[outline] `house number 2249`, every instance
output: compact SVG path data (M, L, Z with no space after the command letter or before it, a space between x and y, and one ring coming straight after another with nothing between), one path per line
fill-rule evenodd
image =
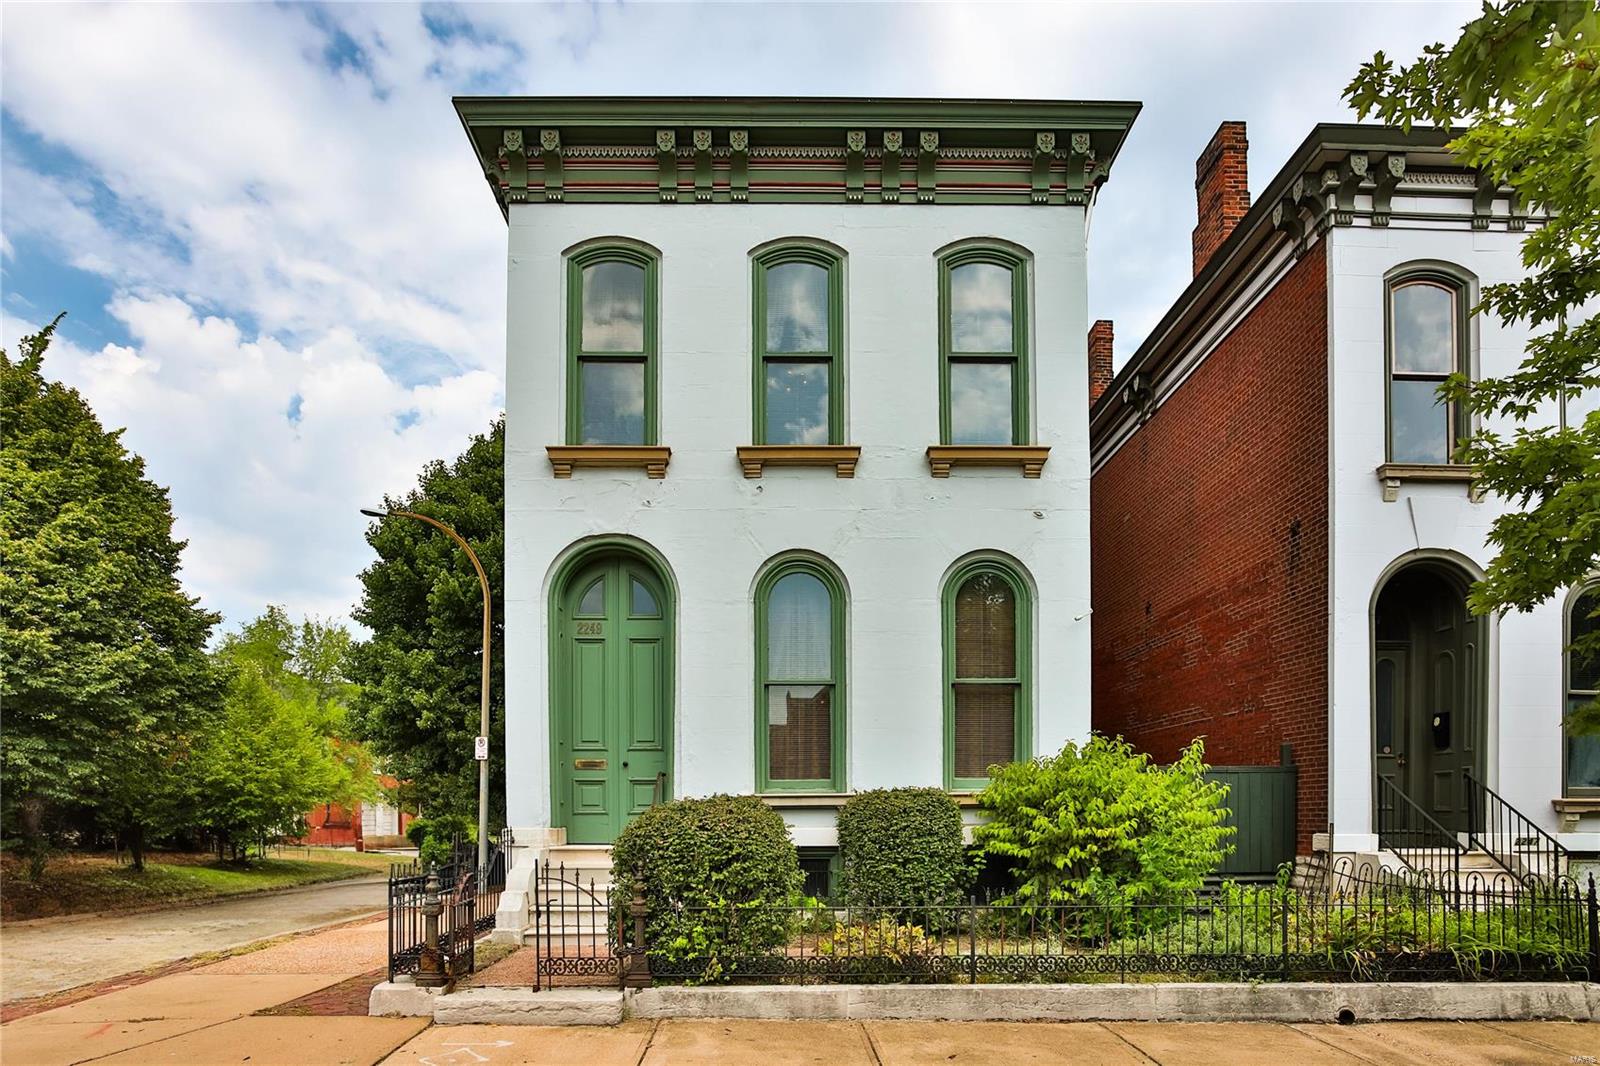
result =
M597 636L602 634L602 622L598 621L578 621L576 624L576 631L578 636Z

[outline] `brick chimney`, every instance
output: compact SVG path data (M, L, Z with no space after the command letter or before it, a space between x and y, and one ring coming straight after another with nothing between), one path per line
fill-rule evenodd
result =
M1194 273L1198 275L1216 250L1225 242L1235 225L1245 216L1251 204L1248 185L1246 124L1242 121L1224 121L1196 162L1197 223L1192 236Z
M1089 331L1087 339L1089 380L1089 401L1091 408L1108 387L1113 379L1113 322L1109 320L1096 320Z

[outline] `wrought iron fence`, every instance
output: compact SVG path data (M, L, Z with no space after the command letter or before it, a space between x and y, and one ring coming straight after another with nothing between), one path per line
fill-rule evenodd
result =
M637 899L607 901L600 885L582 885L559 867L541 873L536 907L540 981L773 982L808 983L1127 981L1145 979L1278 980L1360 980L1595 979L1600 976L1600 909L1593 880L1582 886L1568 879L1534 880L1448 871L1442 876L1373 872L1342 860L1312 887L1295 887L1286 867L1276 885L1224 887L1163 902L1027 906L1003 899L934 906L849 908L811 902L784 906L666 907L650 914Z
M390 865L387 896L388 980L405 973L417 975L418 983L442 983L475 972L475 944L478 934L494 928L496 909L506 881L506 858L503 848L510 845L509 830L491 847L487 866L480 877L473 846L455 840L449 862L424 869L420 861Z

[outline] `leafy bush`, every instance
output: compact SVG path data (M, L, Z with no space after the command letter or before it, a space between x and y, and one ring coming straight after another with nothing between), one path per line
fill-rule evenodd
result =
M457 841L464 846L477 844L476 824L465 816L457 814L442 814L414 821L406 830L406 838L419 849L419 860L424 869L433 864L443 866L451 862Z
M970 878L959 808L949 795L935 787L864 791L848 800L838 815L838 839L841 852L844 903L853 908L960 904Z
M787 942L791 914L785 908L797 898L802 882L797 855L781 816L755 797L719 795L655 805L635 818L618 837L611 853L618 889L612 896L622 908L632 880L641 884L647 907L646 932L653 967L676 974L691 972L696 980L710 982L731 978L743 960L760 955Z
M840 960L842 969L852 974L852 980L872 984L874 977L894 981L917 978L927 973L932 959L941 954L941 941L919 924L897 923L893 918L885 916L874 921L846 923L838 922L817 940L817 955Z
M1082 747L1069 743L1057 755L999 767L977 801L990 818L973 832L985 861L1008 867L1018 881L1011 902L1030 908L1084 902L1114 905L1167 904L1195 891L1233 848L1225 839L1237 830L1224 825L1226 786L1204 780L1203 744L1197 738L1171 766L1161 767L1120 739L1095 735Z

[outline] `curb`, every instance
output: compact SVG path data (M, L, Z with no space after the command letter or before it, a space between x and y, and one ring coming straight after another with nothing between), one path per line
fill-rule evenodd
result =
M430 1016L439 1024L615 1025L625 1018L722 1018L770 1020L1083 1021L1352 1023L1384 1021L1533 1020L1600 1021L1600 985L1582 982L1476 983L1439 982L1378 984L1336 983L1251 984L1193 983L1028 985L814 985L711 987L664 986L628 992L573 988L535 992L530 988L482 987L440 994L410 986L381 984L373 990L368 1013Z

